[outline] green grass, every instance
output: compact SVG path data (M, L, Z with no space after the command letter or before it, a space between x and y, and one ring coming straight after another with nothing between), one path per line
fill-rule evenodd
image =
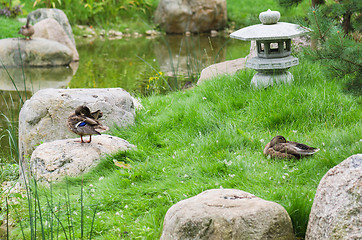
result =
M23 36L19 34L18 34L20 27L24 25L24 24L14 19L4 17L0 16L0 39L9 38L14 38Z
M83 177L84 181L84 218L85 234L89 233L94 209L97 204L92 236L95 239L158 239L162 231L163 219L168 208L179 201L193 196L207 189L220 188L233 188L249 192L261 198L279 203L286 209L291 216L296 236L303 237L305 233L309 214L316 189L323 175L331 168L353 154L361 153L362 145L361 96L352 95L344 91L344 83L349 79L325 79L322 68L316 64L301 61L300 65L291 69L295 79L293 84L255 90L249 86L254 71L247 70L230 77L225 76L208 81L204 84L188 91L171 93L163 96L153 96L142 99L143 110L138 111L135 124L124 129L113 129L113 135L121 137L136 145L136 150L117 154L104 159L89 173L52 186L53 203L59 204L58 211L63 222L67 226L66 212L79 213L73 215L74 237L80 239L80 197L79 190ZM299 160L282 160L268 159L262 155L264 145L275 135L282 135L290 140L302 142L322 149L312 157ZM133 167L129 170L118 168L113 163L113 159L126 162ZM40 195L40 204L46 204L45 195L50 196L48 188L37 189ZM10 239L22 239L19 227L12 230ZM26 227L26 204L21 205L24 218L23 227ZM67 187L69 187L70 207L65 204ZM46 219L47 209L43 208L43 218ZM50 228L45 226L45 233Z
M237 29L240 28L255 24L260 24L259 17L260 12L266 11L269 9L280 12L281 16L280 21L283 22L296 22L298 18L306 16L307 12L310 7L309 1L305 1L297 7L293 7L286 9L280 6L277 0L248 0L244 1L234 0L227 0L227 11L228 17L230 22L234 22Z

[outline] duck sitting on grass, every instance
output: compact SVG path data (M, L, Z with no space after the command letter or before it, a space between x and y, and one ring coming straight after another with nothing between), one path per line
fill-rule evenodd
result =
M296 158L298 159L305 156L310 156L320 150L317 148L311 147L304 144L290 141L288 141L282 136L276 136L265 146L264 151L263 150L264 155L269 156L273 158Z
M82 106L78 106L75 110L75 112L68 117L67 124L68 128L73 132L81 137L81 143L85 143L84 139L83 141L83 136L88 135L90 136L88 142L87 140L87 144L91 142L91 136L94 135L101 135L101 132L108 130L108 127L101 124L101 123L97 120L103 116L102 112L100 110L93 112L91 112L89 108L87 106L83 105Z
M31 40L31 36L33 35L35 31L33 26L29 24L30 20L29 16L27 19L26 25L22 26L19 31L18 33L26 37L25 38L25 39L29 38L29 40Z

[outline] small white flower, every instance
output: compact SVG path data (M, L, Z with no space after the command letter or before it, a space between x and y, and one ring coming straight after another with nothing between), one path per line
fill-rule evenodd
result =
M118 212L116 212L115 215L120 215L120 213Z
M282 178L285 179L286 178L283 174Z
M235 176L235 174L229 174L229 177L234 178Z
M184 178L190 177L186 174L185 173Z
M265 171L264 174L267 174L267 171Z
M196 145L192 143L191 146L195 146Z
M92 189L89 191L94 192L95 192L95 189Z
M185 197L187 197L187 195L185 194L182 195Z
M90 183L89 187L93 187L92 183L91 185Z
M233 163L232 162L230 159L229 163L225 158L223 162L228 166L229 166Z
M126 205L123 207L127 209L128 207L128 205Z
M205 100L208 98L204 97L201 99Z
M293 130L292 129L293 133L297 133L297 130Z
M260 141L262 144L265 140L264 139L260 139Z
M325 144L326 143L322 142L322 145L325 146Z
M74 216L75 215L77 215L79 214L75 211L73 211Z
M99 179L99 181L103 180L104 178L102 175Z

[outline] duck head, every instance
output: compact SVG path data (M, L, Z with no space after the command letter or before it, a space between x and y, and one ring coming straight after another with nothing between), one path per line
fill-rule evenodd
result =
M270 147L275 146L277 144L281 143L285 143L287 142L285 138L282 136L275 136L271 141L270 143Z

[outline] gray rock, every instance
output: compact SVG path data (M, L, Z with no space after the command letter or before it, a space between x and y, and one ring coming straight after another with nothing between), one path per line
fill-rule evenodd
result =
M62 27L68 36L71 41L72 41L74 46L75 46L75 42L71 26L70 25L67 17L63 11L58 9L52 8L40 8L28 14L28 16L30 19L30 21L33 25L38 22L44 19L48 18L52 18L56 20Z
M20 66L24 63L24 66L43 67L48 66L64 66L69 65L72 60L72 51L66 46L55 41L39 38L34 38L31 40L17 39L13 39L10 38L6 39L0 39L0 58L5 67L13 67Z
M358 154L350 157L328 171L322 179L317 189L309 219L306 235L307 240L331 239L346 240L353 240L362 239L362 216L361 212L362 208L362 154Z
M205 68L201 71L200 77L197 83L197 85L202 84L205 80L210 79L217 76L225 74L229 74L231 75L236 73L236 72L245 68L245 64L246 60L245 58L238 58L240 59L231 60L218 63L209 66Z
M243 191L232 189L215 189L208 190L194 197L181 201L173 206L167 211L164 222L161 240L194 239L216 240L241 239L294 239L293 229L290 217L284 208L279 204L261 199L249 193Z
M92 136L92 143L79 143L79 138L75 139L70 139L58 140L41 144L34 150L29 163L33 176L38 180L50 182L60 180L65 176L69 176L73 177L78 176L88 171L99 162L99 159L109 154L115 153L119 151L125 151L135 147L135 146L120 138L107 135Z
M208 32L212 30L218 30L224 28L227 22L227 17L226 0L160 0L160 1L155 13L155 23L160 25L167 33L203 32Z
M66 46L73 51L72 52L73 61L78 61L79 59L79 55L77 51L76 47L74 43L68 36L61 26L57 21L52 18L46 18L36 23L34 26L35 34L34 32L33 38L43 38L51 40L56 41Z
M100 109L103 113L103 117L101 120L103 124L109 127L117 126L122 127L134 123L135 113L133 99L129 93L120 88L112 88L110 89L44 89L37 92L28 100L24 104L19 114L19 148L20 158L23 163L24 157L30 156L35 147L43 142L48 142L56 140L69 138L78 136L68 130L66 123L68 116L73 113L76 107L85 104L93 111Z

